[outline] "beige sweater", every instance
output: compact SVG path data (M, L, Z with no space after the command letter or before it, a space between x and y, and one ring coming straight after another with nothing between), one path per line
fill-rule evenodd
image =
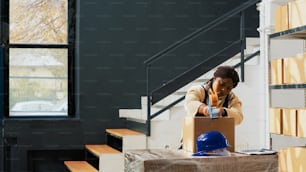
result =
M204 88L200 85L198 86L193 86L189 88L186 94L184 105L185 109L186 110L188 115L190 115L194 116L197 114L199 106L201 105L205 97L205 92ZM243 120L242 107L241 109L242 104L238 97L232 92L229 93L228 104L228 108L223 108L226 110L228 117L233 117L235 120L235 125L239 125L242 121ZM219 97L218 104L217 108L218 107L222 107L223 104L225 100L226 96L222 97Z

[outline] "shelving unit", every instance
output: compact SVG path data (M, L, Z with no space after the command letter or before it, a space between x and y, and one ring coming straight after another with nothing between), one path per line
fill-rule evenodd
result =
M270 89L301 89L306 88L306 84L285 84L281 85L270 85Z
M281 132L281 133L278 134L270 133L271 143L272 148L275 149L279 149L292 146L305 146L306 144L306 138L299 137L292 135L286 135ZM271 63L271 40L290 40L295 39L306 40L306 26L303 26L287 30L269 35L269 45L270 49L269 60ZM289 91L300 90L304 91L304 94L299 96L304 96L298 100L300 100L304 101L303 103L299 103L304 105L304 107L297 107L299 108L303 108L305 109L305 95L306 83L302 82L304 83L290 84L279 84L271 85L269 86L270 98L270 107L273 108L290 108L288 107L272 107L271 104L272 106L273 97L271 93L276 90L279 91L284 92ZM285 118L280 117L281 119L280 120L281 130L285 130L281 127L283 127L283 123L288 121L283 121L281 120ZM270 66L270 75L272 68L270 64ZM293 121L297 122L297 118L293 120ZM299 52L302 53L306 53L306 52ZM297 125L295 129L297 130ZM291 107L294 108L298 108L296 107ZM306 122L305 120L305 124L306 126ZM282 100L277 100L280 101Z
M270 39L306 39L306 25L304 26L303 26L287 30L280 32L274 33L269 36Z

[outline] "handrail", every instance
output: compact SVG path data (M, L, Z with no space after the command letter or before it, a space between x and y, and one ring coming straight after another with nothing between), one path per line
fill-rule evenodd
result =
M176 49L186 43L199 36L199 35L212 29L236 15L240 13L240 15L244 15L243 11L260 1L261 0L247 0L249 1L245 2L241 5L233 9L221 16L202 27L198 29L190 34L175 42L166 48L152 56L148 59L144 61L145 66L146 70L147 94L147 136L150 136L151 120L151 98L149 82L150 82L150 73L149 69L152 63L155 61L159 59L168 53ZM240 36L242 36L241 43L241 51L244 47L245 43L245 38L244 31L241 31L243 35ZM243 21L244 17L243 16L241 20L242 22L240 27L244 27L244 23ZM244 54L242 53L241 52L241 56L242 63L244 58Z
M250 0L248 1L219 17L202 27L198 29L190 34L177 41L161 51L152 56L148 59L144 61L144 63L147 67L149 65L158 59L165 55L169 52L175 49L189 41L201 34L201 33L206 32L222 23L226 21L235 15L239 14L242 10L243 11L256 3L260 1L261 0Z
M214 57L218 56L220 54L224 53L227 49L231 48L235 45L240 44L241 40L236 40L238 41L235 41L230 44L219 51L208 57L204 60L201 62L200 62L192 68L191 68L183 73L182 75L186 74L187 73L195 68L200 66L204 64L206 62ZM153 92L157 90L161 88L157 88L152 91ZM163 86L167 85L168 84L164 84Z
M183 100L184 100L185 96L183 96L178 99L174 101L168 105L152 115L151 116L150 120L151 119L152 119L156 117L163 112L172 107L175 106L175 105Z
M160 110L156 112L152 115L151 116L150 120L151 119L152 119L156 117L168 109L169 109L179 103L185 99L185 95L181 97L174 101L168 105L164 107ZM252 54L248 56L244 59L244 62L246 62L258 55L260 54L260 50L257 51ZM236 68L239 67L241 64L240 62L238 63L232 67Z
M259 50L255 52L244 59L244 62L246 62L253 58L254 57L260 54L260 50ZM238 67L243 64L240 62L238 63L232 67L236 68Z

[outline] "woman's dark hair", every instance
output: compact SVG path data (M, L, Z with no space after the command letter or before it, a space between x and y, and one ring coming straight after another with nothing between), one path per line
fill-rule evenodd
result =
M233 82L233 88L234 88L239 84L237 83L241 80L239 80L239 76L238 74L233 67L229 66L219 66L214 73L214 77L229 78L231 78Z

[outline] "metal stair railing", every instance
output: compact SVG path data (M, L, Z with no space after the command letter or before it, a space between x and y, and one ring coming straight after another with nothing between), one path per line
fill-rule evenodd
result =
M169 109L179 103L185 99L185 95L183 96L182 96L168 105L164 107L160 110L151 115L151 119L155 118L156 117L168 109ZM244 62L246 62L260 54L260 50L257 51L248 56L244 59ZM242 63L240 62L233 66L234 68L238 68Z
M207 72L218 64L223 63L221 62L228 59L228 58L241 51L241 44L244 48L244 43L242 43L241 39L238 40L233 42L229 45L210 56L206 58L188 70L178 75L161 86L151 91L151 104L154 104L163 98L167 95L171 94L174 90L178 90L180 88L206 72ZM209 63L211 61L215 62L213 64Z
M190 34L175 42L166 48L156 54L152 56L148 59L144 61L145 66L146 70L147 96L147 136L150 136L151 121L152 117L156 117L158 115L155 115L151 116L151 101L152 99L149 86L150 82L150 68L152 63L163 57L170 52L189 42L190 41L204 33L214 28L219 25L235 16L235 15L240 14L241 18L241 26L240 24L241 29L240 34L241 40L241 62L240 64L242 72L240 73L244 73L244 55L243 50L245 46L245 43L243 44L245 41L244 24L244 11L248 8L260 1L261 0L248 0L248 1L224 14L211 22L200 28ZM244 80L244 76L242 74L242 81Z
M147 67L155 61L159 59L165 55L191 40L195 38L201 34L210 30L214 28L224 22L228 20L234 16L242 12L251 6L255 4L261 0L250 0L228 12L209 23L186 36L172 44L163 50L150 57L150 58L144 61L144 63L146 66Z

